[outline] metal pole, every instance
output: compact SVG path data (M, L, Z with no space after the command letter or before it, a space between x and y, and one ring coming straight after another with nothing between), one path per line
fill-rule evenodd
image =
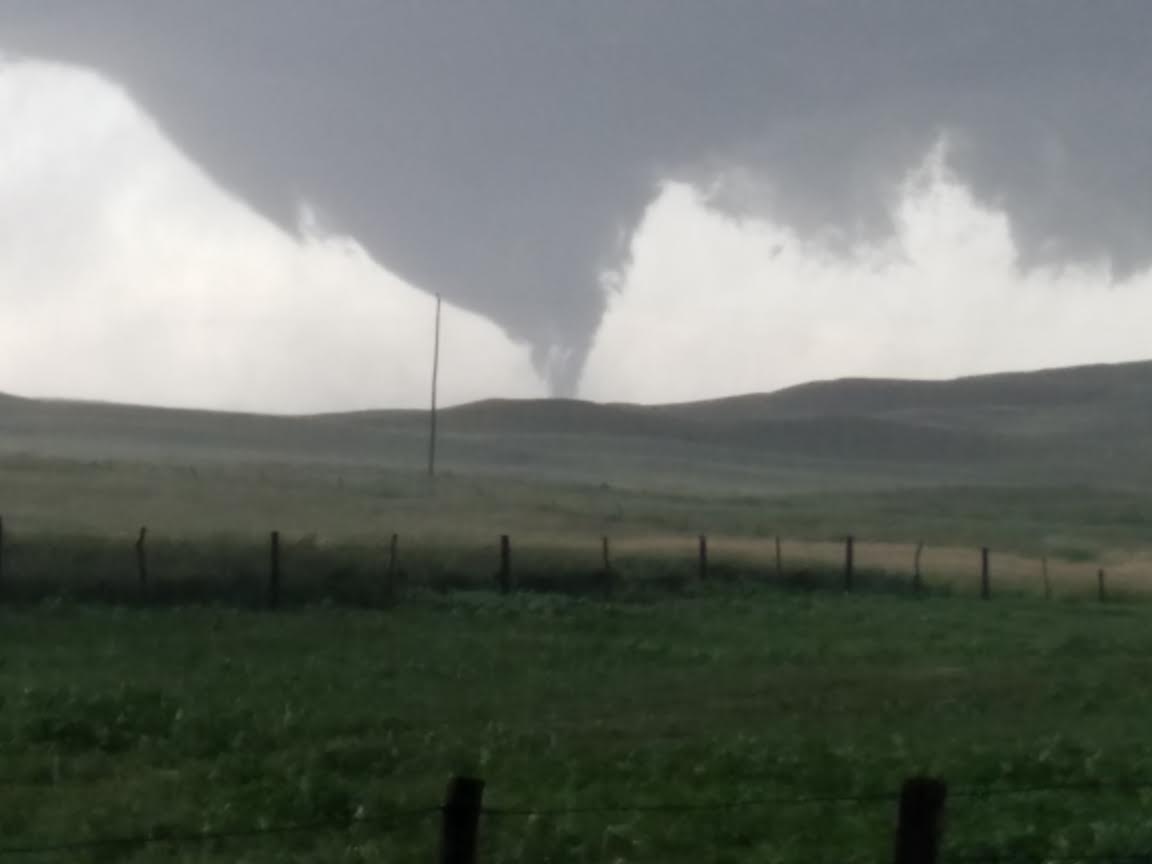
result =
M437 396L440 341L441 297L437 294L436 301L434 346L431 391L429 452L428 463L428 474L430 478L434 477L435 471L437 424Z

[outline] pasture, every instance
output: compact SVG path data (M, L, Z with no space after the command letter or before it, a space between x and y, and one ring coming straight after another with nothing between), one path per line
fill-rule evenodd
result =
M138 841L39 855L45 861L433 861L437 838L436 807L451 773L472 771L488 781L486 805L500 812L483 818L482 862L885 861L896 807L891 800L903 778L920 771L945 777L953 786L944 860L999 855L1036 860L1134 854L1152 848L1147 792L1124 785L1152 781L1152 745L1145 734L1152 696L1141 684L1152 672L1152 610L1141 603L1113 605L1006 598L990 604L973 599L793 592L731 584L691 596L611 603L560 596L420 593L389 612L311 608L273 614L224 609L136 610L54 604L0 615L0 835L9 850L131 836ZM1087 783L1122 787L965 797L960 790L1077 786ZM244 836L191 843L186 835L207 831ZM788 803L794 799L855 796L860 802ZM282 826L313 826L308 830L259 834Z
M578 403L486 404L445 412L439 476L422 475L424 417L410 411L313 418L273 418L0 399L0 861L432 861L436 853L438 807L451 774L471 771L488 782L481 862L879 862L888 859L899 782L921 772L952 783L944 861L1146 859L1152 849L1152 748L1146 736L1152 651L1151 455L1144 452L1146 365L921 385L852 381L697 406L591 406ZM277 613L263 610L271 530L280 532L284 602ZM494 590L501 534L511 535L515 593ZM993 601L978 600L979 547L992 548ZM856 591L842 591L843 540L855 536ZM398 595L384 592L391 535L399 535ZM142 590L133 542L147 525L148 590ZM915 547L923 541L924 593L908 591ZM613 592L604 591L602 541L610 539ZM699 579L697 537L707 534L709 579ZM1107 570L1108 602L1096 601L1097 570Z
M1095 594L1097 569L1107 569L1109 590L1115 597L1143 593L1152 581L1147 529L1152 499L1141 491L1075 486L984 485L862 490L727 492L706 488L631 487L504 475L446 473L432 482L415 471L302 462L197 462L182 464L0 456L0 513L5 525L0 597L93 596L102 592L123 600L136 596L137 574L133 546L141 526L148 526L149 569L157 597L209 599L259 595L267 575L269 531L282 535L286 590L314 600L380 594L388 566L390 537L399 535L399 566L411 587L489 587L499 564L499 536L511 535L516 578L588 590L603 569L601 538L610 540L612 568L624 587L663 581L686 585L697 578L697 537L707 534L712 574L771 580L803 573L824 580L842 566L844 536L856 537L856 565L865 577L908 583L918 542L925 542L922 567L926 587L963 594L977 590L980 546L991 546L995 589L1044 594L1041 560L1046 559L1050 590L1059 597ZM775 539L781 537L782 573L776 572Z

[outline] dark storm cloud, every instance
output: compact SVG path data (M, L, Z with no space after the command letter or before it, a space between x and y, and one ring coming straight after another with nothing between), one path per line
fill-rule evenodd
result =
M325 225L356 237L380 262L412 281L490 315L544 351L555 345L582 352L603 308L597 274L621 262L628 236L662 179L726 180L714 199L727 208L767 213L837 246L884 235L900 180L946 132L951 164L981 199L1008 212L1025 265L1106 259L1119 276L1152 262L1152 114L1146 92L1152 79L1152 6L1142 3L709 2L371 2L367 0L252 0L189 3L185 0L0 0L0 50L94 66L127 87L191 157L261 212L291 229L302 200L315 207ZM557 375L561 389L570 389L578 364Z

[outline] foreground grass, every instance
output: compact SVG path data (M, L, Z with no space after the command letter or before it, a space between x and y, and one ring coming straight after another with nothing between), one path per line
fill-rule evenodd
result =
M624 605L542 596L426 595L386 613L317 608L276 614L202 609L151 611L56 606L0 614L0 845L11 847L142 833L153 836L361 818L357 827L190 845L114 845L36 859L108 861L434 861L437 817L391 813L438 805L450 773L472 771L488 780L487 804L493 808L554 810L664 804L745 802L745 806L677 812L595 812L487 817L484 827L484 862L879 861L887 858L894 803L753 805L766 799L895 792L905 775L929 771L957 784L1039 785L1152 779L1152 742L1146 733L1152 693L1141 685L1152 671L1152 609L1140 603L1109 605L794 593L729 587L716 593ZM955 856L993 851L1030 857L1125 854L1152 849L1152 821L1139 808L1149 795L1128 790L1090 794L1050 793L952 801L947 848Z

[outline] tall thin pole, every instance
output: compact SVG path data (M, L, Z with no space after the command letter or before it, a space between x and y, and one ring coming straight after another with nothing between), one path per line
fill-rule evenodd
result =
M436 442L437 432L437 396L440 341L441 296L436 295L436 304L434 346L431 391L429 452L428 463L428 474L431 479L435 474Z

